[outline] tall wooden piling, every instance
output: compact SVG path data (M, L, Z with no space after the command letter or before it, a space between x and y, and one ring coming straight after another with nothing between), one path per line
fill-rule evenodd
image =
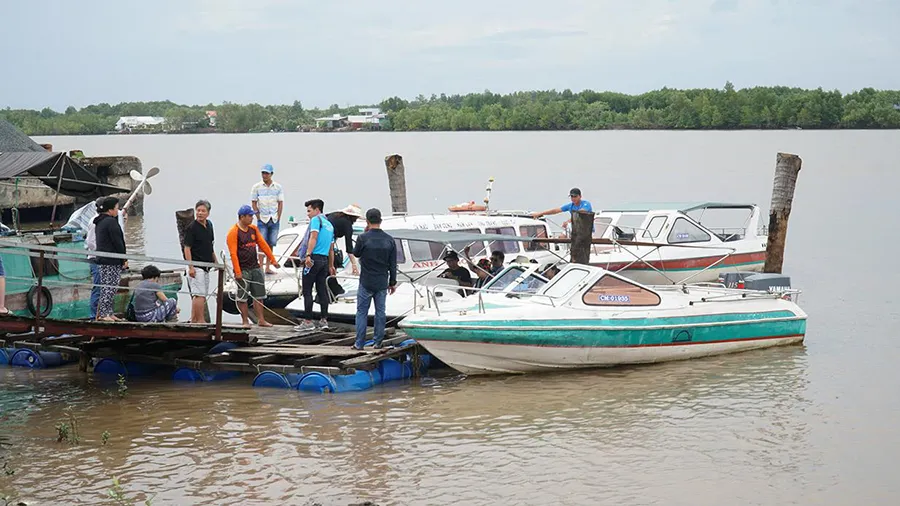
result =
M385 157L385 165L387 170L392 210L392 214L406 214L408 211L405 178L405 168L403 162L402 156L398 154L395 154Z
M583 211L575 211L571 213L571 228L570 263L589 264L590 253L592 242L592 232L595 214L596 213Z
M798 155L778 152L776 160L776 167L774 176L772 197L770 207L766 259L763 272L770 273L781 273L783 264L787 230L796 184L802 161Z

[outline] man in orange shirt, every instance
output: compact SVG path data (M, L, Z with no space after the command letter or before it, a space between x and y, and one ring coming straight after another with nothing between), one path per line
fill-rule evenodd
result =
M249 205L243 205L238 212L238 223L228 232L226 240L230 254L237 286L236 302L242 317L242 322L245 327L249 326L248 311L248 300L251 296L255 302L254 306L258 321L258 325L262 327L272 327L271 323L266 322L264 315L263 301L266 297L264 273L260 267L257 246L265 255L271 264L276 268L280 267L271 250L257 227L252 224L255 213Z

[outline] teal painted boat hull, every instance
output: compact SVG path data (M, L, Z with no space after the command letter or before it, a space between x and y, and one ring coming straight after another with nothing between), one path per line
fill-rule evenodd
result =
M687 359L802 342L806 331L806 318L786 310L761 313L746 313L660 318L609 320L493 320L461 323L438 322L404 325L404 331L439 359L455 369L468 374L514 373L649 363Z

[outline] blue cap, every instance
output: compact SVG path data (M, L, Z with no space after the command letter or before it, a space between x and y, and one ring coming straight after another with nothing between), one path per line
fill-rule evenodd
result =
M254 215L255 213L250 205L245 204L240 207L238 211L238 217L240 217L246 215Z
M262 172L270 173L274 173L274 169L272 165L270 164L266 164L262 166L261 171Z

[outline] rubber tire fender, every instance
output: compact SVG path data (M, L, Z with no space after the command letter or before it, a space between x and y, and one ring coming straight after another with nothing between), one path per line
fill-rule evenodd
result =
M41 288L41 299L46 305L41 312L41 317L46 318L52 310L53 306L53 299L50 291L47 287L43 286ZM37 316L36 298L38 286L32 286L28 291L26 295L26 305L28 310L32 316Z

